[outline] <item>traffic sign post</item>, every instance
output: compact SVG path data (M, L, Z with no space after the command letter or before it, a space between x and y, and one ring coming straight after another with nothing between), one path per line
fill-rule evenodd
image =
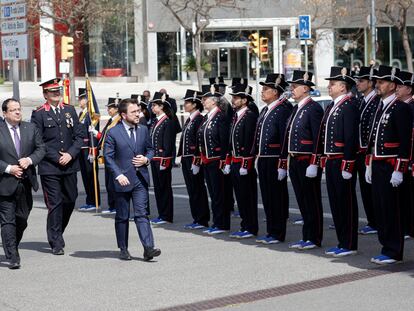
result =
M311 16L309 15L300 15L299 18L299 39L301 40L305 40L305 71L308 71L308 49L307 40L311 39Z
M20 99L19 88L19 60L26 60L28 57L28 46L27 23L27 7L25 2L18 0L0 0L1 5L0 10L1 25L0 26L2 36L1 37L2 59L12 61L13 96L18 100Z

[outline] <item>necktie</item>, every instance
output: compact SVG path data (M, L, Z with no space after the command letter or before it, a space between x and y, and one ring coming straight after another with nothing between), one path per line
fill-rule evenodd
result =
M57 117L57 120L60 121L60 111L59 107L56 107L55 109L55 113Z
M13 126L12 129L14 133L14 143L17 154L20 159L20 138L17 132L17 126Z
M128 130L130 130L130 138L133 145L134 147L136 142L135 135L135 128L132 127Z

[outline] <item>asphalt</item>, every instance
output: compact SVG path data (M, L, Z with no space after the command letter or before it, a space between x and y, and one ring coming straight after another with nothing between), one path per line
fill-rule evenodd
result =
M176 307L171 310L205 310L214 308L236 310L333 310L379 310L413 310L414 300L412 289L414 260L412 240L407 240L404 263L393 267L385 274L368 260L380 251L377 235L359 237L359 255L340 259L324 256L323 249L336 244L335 232L327 228L331 221L325 186L323 183L324 219L324 247L304 252L288 250L288 243L300 239L301 227L290 222L298 216L297 206L291 192L291 210L286 243L261 247L252 240L231 240L227 234L211 237L196 231L185 231L182 226L191 221L186 192L179 167L173 170L175 216L174 223L153 228L156 244L162 251L162 255L150 263L142 261L143 249L139 242L134 224L130 221L130 250L133 260L129 262L118 260L113 217L93 212L74 212L67 230L64 235L66 241L65 256L54 256L50 252L45 233L47 211L44 206L41 192L35 194L35 205L29 219L29 224L20 247L22 266L21 270L8 270L4 255L0 254L0 310L154 310ZM85 197L79 177L80 194L77 203L77 207L84 203ZM263 208L259 206L260 233L264 233ZM152 215L156 215L154 197L150 189ZM240 218L232 218L232 229L237 230ZM360 204L361 226L365 217ZM104 192L102 208L106 209L106 200ZM262 291L270 291L270 296L263 295ZM104 180L100 169L100 180ZM286 290L292 287L297 290Z

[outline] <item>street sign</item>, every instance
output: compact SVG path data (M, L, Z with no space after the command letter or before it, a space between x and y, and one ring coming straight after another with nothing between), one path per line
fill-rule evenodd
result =
M21 35L2 36L1 38L2 54L3 60L26 60L28 57L28 34L19 34Z
M26 15L26 3L15 3L17 4L6 5L1 7L1 18L16 18L25 17Z
M303 40L307 40L311 39L311 16L309 15L300 15L299 18L299 39Z
M1 21L1 32L2 34L19 33L26 32L27 30L27 20L25 19L18 19L14 20L5 20Z

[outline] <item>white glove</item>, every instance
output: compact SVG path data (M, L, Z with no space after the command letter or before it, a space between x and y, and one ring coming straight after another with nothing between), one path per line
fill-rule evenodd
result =
M318 170L318 166L314 164L311 164L307 167L305 176L309 178L313 178L317 176Z
M248 174L248 170L242 167L239 169L239 172L240 176L243 176Z
M279 168L278 171L278 180L280 181L284 179L285 177L286 179L287 174L287 170Z
M352 174L346 171L342 171L342 177L346 180L348 180L352 178Z
M398 187L403 181L403 175L402 173L398 171L394 171L392 174L390 182L391 183L393 187Z
M230 172L230 165L226 164L223 170L222 170L224 175L228 175Z
M160 165L160 171L164 170L168 167L165 166Z
M372 171L371 166L366 166L365 177L366 182L370 184L372 183Z
M200 169L200 167L196 165L192 164L191 169L193 175L197 175L199 173Z
M91 124L88 129L88 130L91 134L92 132L95 137L96 137L98 133L98 132Z

